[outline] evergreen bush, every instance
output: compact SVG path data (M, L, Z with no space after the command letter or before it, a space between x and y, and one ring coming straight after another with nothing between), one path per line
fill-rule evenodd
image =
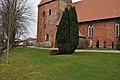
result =
M78 31L79 29L78 24L76 11L74 7L69 8L71 9L65 8L65 11L63 13L60 23L59 23L56 35L56 40L58 48L61 54L62 53L73 53L77 48L79 41L79 35Z
M118 42L116 46L116 49L119 50L120 50L120 42Z
M99 40L97 40L96 44L96 48L99 48Z
M104 43L103 49L104 48L108 47L106 45L106 41L102 42Z
M89 44L90 44L88 40L86 39L81 39L79 42L78 49L82 49L89 48Z
M120 34L118 38L118 44L117 42L116 49L119 50L120 50Z
M114 49L114 42L112 40L112 49Z

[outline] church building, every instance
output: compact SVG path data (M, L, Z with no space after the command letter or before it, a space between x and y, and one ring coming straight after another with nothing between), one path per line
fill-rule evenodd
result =
M88 46L92 47L96 46L96 43L99 39L100 47L102 47L106 45L106 47L111 47L113 42L115 46L117 43L118 37L120 33L120 0L82 0L74 3L73 4L71 0L41 0L40 4L38 6L38 26L37 37L37 41L38 45L50 45L48 46L56 47L56 40L55 40L57 28L57 23L58 25L61 18L63 12L67 5L74 6L76 9L78 19L79 29L79 34L80 38L84 38L89 41L90 45Z

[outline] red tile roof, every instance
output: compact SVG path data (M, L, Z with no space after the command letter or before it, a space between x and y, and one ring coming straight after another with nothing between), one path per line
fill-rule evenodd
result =
M53 0L41 0L41 1L39 5L45 4L46 3L51 1Z
M106 19L111 18L120 17L120 0L84 0L74 3L70 4L73 6L75 6L77 13L79 23L80 22L90 21L95 20Z

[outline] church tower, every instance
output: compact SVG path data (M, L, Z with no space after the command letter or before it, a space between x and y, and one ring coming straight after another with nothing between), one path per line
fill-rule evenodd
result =
M37 37L37 41L38 45L43 46L48 46L55 47L55 40L56 42L55 38L57 30L57 23L62 15L63 12L67 4L72 3L72 1L70 0L41 0L40 4L38 6L38 22Z

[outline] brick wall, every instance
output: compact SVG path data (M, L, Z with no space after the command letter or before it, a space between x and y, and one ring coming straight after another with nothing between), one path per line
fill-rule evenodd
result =
M50 43L52 47L55 47L55 39L57 28L57 26L56 25L60 18L64 9L66 4L65 5L65 1L61 2L63 0L58 1L60 0L55 0L53 1L43 5L39 5L38 8L38 25L37 38L37 42L38 44L45 43ZM97 39L98 40L100 41L100 46L103 47L104 45L104 43L102 42L106 41L107 46L111 46L112 45L112 41L114 41L115 46L117 42L117 37L115 33L115 24L117 20L118 19L105 19L107 20L103 20L95 21L87 22L79 23L79 29L83 36L85 36L88 40L93 42L93 46L95 47ZM92 37L88 37L88 24L93 24L94 36ZM47 41L45 41L45 35L48 34L49 34L49 40ZM45 12L45 16L43 18L43 11ZM51 15L49 15L49 10L51 10Z
M48 43L51 45L49 46L55 47L55 39L57 28L57 26L56 26L59 20L62 15L62 13L64 9L65 8L67 3L63 2L65 1L59 0L54 0L54 1L46 3L47 4L39 5L38 8L38 27L37 31L38 29L37 34L37 44L41 44ZM48 34L49 36L49 40L46 41L45 39L45 35ZM49 15L49 11L51 10L51 15ZM44 10L45 16L43 13Z
M113 45L112 44L112 41L114 41L115 46L117 42L117 39L119 38L117 38L115 30L115 24L117 20L118 19L110 19L108 20L103 20L95 21L80 23L79 25L79 29L84 36L90 41L91 39L93 41L93 45L95 48L96 44L96 41L99 40L101 48L102 47L104 46L104 43L102 42L106 41L106 45L109 46ZM93 30L94 36L92 37L88 37L88 26L89 24L93 24Z

